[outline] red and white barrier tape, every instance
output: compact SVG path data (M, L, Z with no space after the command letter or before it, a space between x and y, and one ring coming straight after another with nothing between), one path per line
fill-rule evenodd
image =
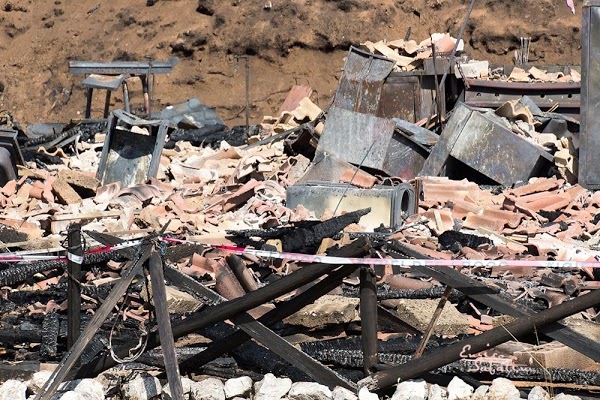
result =
M18 253L8 253L0 254L0 262L8 263L13 262L25 262L48 261L54 261L65 262L69 260L80 263L83 263L83 258L70 253L67 254L67 256L61 255L26 254L20 252ZM90 250L85 253L87 255L100 253L119 250L127 248L139 246L142 242L142 240L131 240L116 245L104 246Z
M289 260L310 263L334 264L345 265L351 264L360 265L389 265L407 267L419 266L474 267L507 267L511 268L518 267L557 268L569 269L580 268L600 268L600 262L565 261L531 260L466 260L462 259L454 260L445 260L429 259L425 260L409 259L352 258L342 257L313 255L284 252L277 252L223 245L218 245L172 238L163 238L164 241L175 243L188 243L201 244L205 246L238 254L246 254L261 257Z

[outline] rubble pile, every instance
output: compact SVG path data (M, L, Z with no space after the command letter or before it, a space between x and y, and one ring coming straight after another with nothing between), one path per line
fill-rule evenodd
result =
M579 120L524 95L507 97L495 107L469 102L465 63L441 89L461 41L444 34L422 41L366 42L364 46L382 57L351 47L334 102L324 110L311 100L312 88L294 85L276 117L265 117L262 125L230 128L196 98L142 118L126 110L114 110L100 122L86 120L59 127L38 127L27 132L7 120L0 197L0 288L1 397L49 399L58 391L64 398L317 399L516 399L527 389L529 398L550 398L550 392L599 391L600 196L579 183L579 149L583 147ZM527 73L539 81L565 82L562 75L551 76L532 66ZM88 79L90 86L111 91L107 78ZM146 70L135 64L120 67L148 78ZM578 82L578 74L572 69L569 82ZM435 86L418 85L431 77ZM413 96L408 108L402 97ZM456 98L460 84L464 98Z

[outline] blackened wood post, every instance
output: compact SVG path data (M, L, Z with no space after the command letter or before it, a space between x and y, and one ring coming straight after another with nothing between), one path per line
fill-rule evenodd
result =
M471 337L433 352L429 355L418 358L401 365L371 375L358 382L360 387L366 387L372 391L389 387L399 382L411 379L463 358L494 347L507 341L529 334L542 327L556 321L600 304L600 289L535 314L519 318L511 323L492 329L477 336Z
M151 248L148 246L142 246L142 251L140 256L134 261L128 262L121 275L121 277L114 286L109 295L97 310L93 317L84 330L71 349L66 352L58 367L52 374L35 397L35 400L50 400L62 382L74 366L85 348L100 328L110 314L120 298L125 294L127 288L134 278L142 269L143 263L149 258Z
M374 365L378 363L377 346L378 321L377 316L377 299L375 277L373 270L368 267L364 266L360 268L360 308L363 367L366 374L374 372Z
M310 264L276 281L247 294L241 298L236 299L204 309L173 325L173 333L175 338L182 337L218 322L223 321L243 312L250 310L275 299L337 269L340 265L316 264ZM85 377L95 375L117 364L110 356L103 355L82 367L76 373L76 377ZM370 247L370 242L365 238L359 238L353 242L335 251L332 255L343 257L351 257L366 252ZM155 333L151 333L148 338L147 346L148 350L155 348L160 344ZM131 347L132 343L127 343L116 350L116 355L125 357Z
M172 400L183 400L184 396L175 349L173 333L171 327L170 319L167 302L166 287L165 288L163 265L160 255L155 250L150 257L149 266L152 288L152 294L158 326L159 335L166 372L171 394Z
M81 239L81 226L78 222L69 226L67 239L68 239L67 269L68 273L68 307L67 311L68 315L67 332L67 346L69 350L79 337L81 327L80 323L81 319L81 267L83 260L84 251Z
M430 338L432 334L436 324L443 310L453 288L448 285L439 301L435 311L429 324L424 333L415 353L415 358L419 358L423 353Z

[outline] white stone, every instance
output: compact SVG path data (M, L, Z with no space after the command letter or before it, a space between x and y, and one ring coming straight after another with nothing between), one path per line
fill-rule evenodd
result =
M279 400L287 394L291 388L293 382L288 378L276 378L273 374L269 373L264 376L263 380L255 383L254 388L255 395L254 400Z
M554 400L581 400L581 398L577 396L561 393L554 397Z
M289 400L332 400L332 392L328 387L315 382L297 382L292 384L291 388L287 396Z
M378 394L372 393L365 387L362 387L359 391L358 395L358 399L361 400L379 400Z
M6 380L0 387L0 400L25 400L26 398L27 385L25 383L15 380Z
M336 386L332 392L332 396L333 400L358 400L358 396L353 392L348 389L345 388L340 386Z
M243 376L237 378L229 379L225 382L224 386L224 390L226 399L231 399L235 397L239 397L246 398L251 394L253 382L251 378L247 376Z
M33 374L30 380L26 382L28 388L32 393L37 394L47 381L51 377L52 373L51 371L38 371Z
M447 398L447 391L443 388L436 384L433 384L429 389L428 400L446 400Z
M409 381L404 381L398 384L395 392L392 397L392 400L426 400L428 393L428 387L427 383L423 380L407 380Z
M224 385L222 381L216 378L208 378L198 382L192 383L191 392L191 400L225 400Z
M162 388L160 382L157 378L149 376L143 376L135 379L123 385L123 400L149 400L161 394Z
M81 393L74 391L68 391L59 396L60 400L83 400L85 399Z
M463 380L455 376L448 385L447 389L448 391L448 400L469 400L474 391L473 387L464 382Z
M489 386L485 385L480 385L482 386L477 387L471 397L471 400L487 400L488 390L489 392Z
M515 386L509 379L503 378L497 378L492 381L492 384L489 390L488 397L491 400L516 400L520 399L520 395L519 391Z
M181 377L181 381L184 397L184 399L189 400L191 396L192 384L195 382L190 379L185 377ZM163 390L163 396L164 400L171 400L172 398L169 384L168 383L164 385Z
M540 386L536 386L529 392L528 396L528 400L550 400L550 396L548 392Z
M105 398L103 387L101 383L93 379L82 379L77 385L73 391L81 394L82 398L86 400L104 400Z

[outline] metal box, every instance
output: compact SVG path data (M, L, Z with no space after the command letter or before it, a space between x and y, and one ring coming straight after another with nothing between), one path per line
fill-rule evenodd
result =
M370 189L362 189L346 184L319 182L307 182L302 184L298 184L287 188L287 207L294 209L297 205L301 205L314 212L316 217L320 218L327 212L332 213L337 210L336 215L369 207L371 208L371 212L361 218L360 225L368 231L372 231L382 225L397 230L403 223L406 218L416 212L416 198L414 188L409 184L402 184L398 186L383 186L377 185Z

